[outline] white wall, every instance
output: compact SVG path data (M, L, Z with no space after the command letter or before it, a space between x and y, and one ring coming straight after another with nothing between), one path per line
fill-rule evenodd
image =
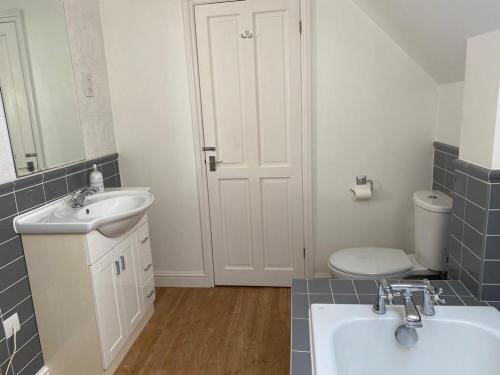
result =
M466 71L465 76L463 108L463 117L460 144L460 159L491 169L500 169L500 134L497 128L499 109L500 55L500 30L480 35L469 39L467 45Z
M460 138L462 115L463 94L464 86L464 82L456 82L454 83L438 86L437 90L438 98L438 102L436 122L436 140L440 142L459 147L460 143Z
M110 154L116 152L113 121L111 110L109 87L100 12L98 0L63 0L66 16L70 47L73 64L84 145L86 158L90 159ZM93 78L95 97L85 97L83 91L82 72L91 73Z
M436 109L436 84L383 32L349 0L313 0L313 154L314 182L315 272L327 273L327 257L334 250L350 246L369 245L394 246L412 250L412 194L414 190L430 188L431 182L432 147ZM188 275L202 272L203 265L189 102L184 40L180 0L150 0L139 2L132 0L100 0L115 126L122 176L126 185L150 185L157 199L150 212L151 234L156 272L165 275ZM376 196L371 202L351 202L349 188L356 174L366 174L376 182Z
M412 193L417 190L431 188L432 147L436 108L436 86L433 80L411 59L370 19L350 0L314 0L312 4L313 54L313 142L315 273L324 275L328 273L327 260L332 251L355 246L384 246L401 248L412 252ZM375 196L370 202L353 202L349 190L355 175L365 175L375 180Z
M180 0L147 0L139 2L135 0L101 0L101 6L113 112L120 163L122 182L130 186L151 186L156 199L149 212L152 248L156 275L191 277L198 279L203 273L203 262L199 212L197 194L192 127L190 113L187 67Z

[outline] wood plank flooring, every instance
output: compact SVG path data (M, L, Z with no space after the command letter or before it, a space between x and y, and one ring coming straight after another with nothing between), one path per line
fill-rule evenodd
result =
M204 374L285 375L289 375L290 341L290 288L234 287L217 287L215 288L157 288L156 292L155 313L122 362L114 375L191 375Z

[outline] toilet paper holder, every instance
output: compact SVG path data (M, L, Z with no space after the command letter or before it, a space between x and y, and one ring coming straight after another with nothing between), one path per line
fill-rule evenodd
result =
M373 180L369 179L368 180L366 175L361 175L363 176L356 176L356 185L363 185L370 184L370 189L373 193ZM355 193L353 189L351 187L350 191L354 193Z

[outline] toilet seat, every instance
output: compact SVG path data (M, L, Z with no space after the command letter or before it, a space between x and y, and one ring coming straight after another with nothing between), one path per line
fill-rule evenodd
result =
M330 267L344 273L359 276L368 276L375 277L388 276L405 273L413 268L413 264L406 253L400 249L376 247L361 247L359 248L350 248L337 251L330 256L329 263Z

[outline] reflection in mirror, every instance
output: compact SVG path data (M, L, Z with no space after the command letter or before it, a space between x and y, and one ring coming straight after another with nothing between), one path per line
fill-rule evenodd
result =
M59 0L0 0L0 101L6 120L17 176L21 176L40 170L54 167L81 160L85 157L78 110L74 78L63 6Z

